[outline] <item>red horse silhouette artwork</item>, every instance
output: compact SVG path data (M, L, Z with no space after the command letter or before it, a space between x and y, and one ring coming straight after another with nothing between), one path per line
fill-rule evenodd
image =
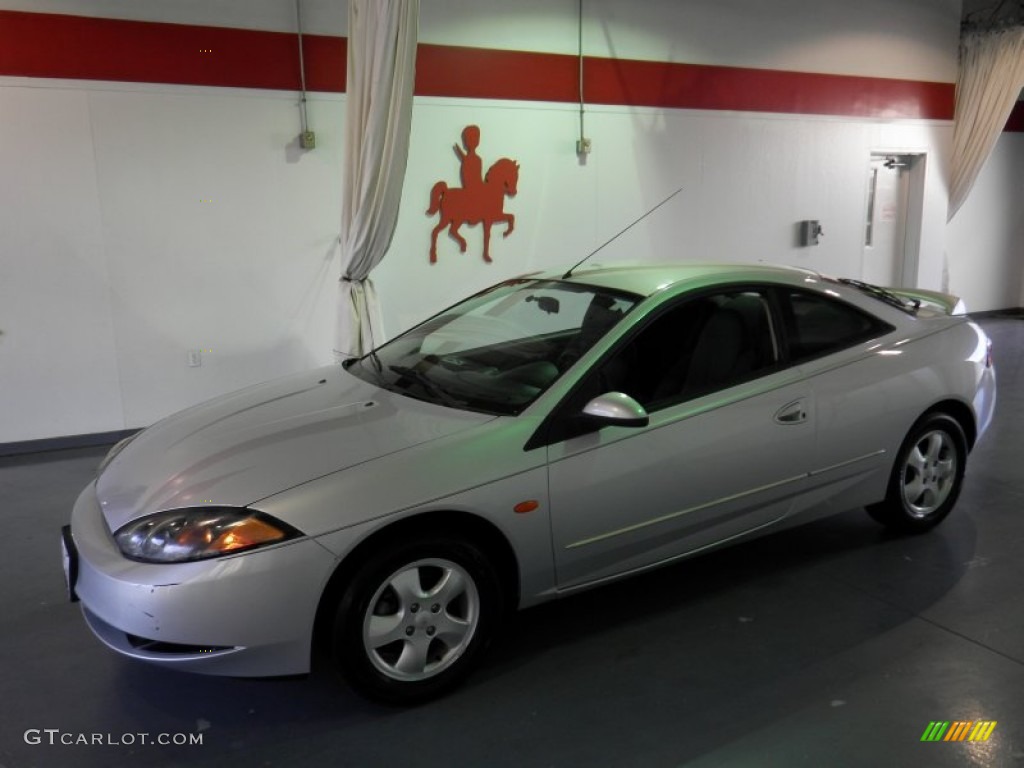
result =
M476 151L481 133L476 125L469 125L462 132L463 148L456 144L454 150L461 163L460 174L462 188L450 188L445 181L436 182L431 191L428 215L440 214L440 220L432 232L430 255L430 263L437 263L437 236L447 226L450 236L458 242L461 252L467 251L467 242L458 231L463 224L483 224L483 259L488 263L492 261L489 251L491 225L504 221L507 225L502 237L507 237L514 230L515 216L503 210L505 196L512 197L517 193L519 164L508 158L500 159L490 166L486 174L481 178L482 162Z

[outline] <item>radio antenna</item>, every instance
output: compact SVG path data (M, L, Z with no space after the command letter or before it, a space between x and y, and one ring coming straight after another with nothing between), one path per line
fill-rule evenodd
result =
M682 191L684 187L681 186L671 194L652 208L636 219L582 259L567 270L561 279L567 279L572 276L572 272L608 245L624 234L634 226L639 223L667 203Z

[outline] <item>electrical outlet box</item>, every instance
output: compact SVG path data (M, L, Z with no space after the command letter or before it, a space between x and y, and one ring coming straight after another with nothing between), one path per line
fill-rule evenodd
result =
M577 140L576 149L578 155L585 155L590 153L592 149L592 143L590 138L582 138Z
M308 130L300 134L300 145L302 149L310 150L316 147L316 141L315 132Z
M824 234L821 226L819 220L805 220L800 223L800 244L803 246L816 246L820 244L819 238Z

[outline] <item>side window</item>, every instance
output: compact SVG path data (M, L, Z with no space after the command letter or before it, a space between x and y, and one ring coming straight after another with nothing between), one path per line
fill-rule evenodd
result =
M766 295L760 291L749 290L719 293L685 300L658 316L629 341L598 366L584 387L587 398L609 391L620 391L630 395L650 412L755 378L778 362L778 350Z
M793 362L799 362L839 351L884 333L890 328L887 324L849 305L818 294L802 291L785 291L783 305L788 341L789 358Z

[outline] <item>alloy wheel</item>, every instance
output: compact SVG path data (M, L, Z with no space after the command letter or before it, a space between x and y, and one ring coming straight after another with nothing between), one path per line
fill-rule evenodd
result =
M924 518L935 512L945 502L954 486L957 473L957 446L951 436L943 430L933 430L923 434L907 454L903 470L902 495L909 514L916 518Z
M460 564L444 559L423 559L402 566L383 581L369 602L363 621L362 638L366 655L377 670L391 679L403 681L420 681L436 676L454 664L470 644L478 626L480 614L479 592L472 576Z

